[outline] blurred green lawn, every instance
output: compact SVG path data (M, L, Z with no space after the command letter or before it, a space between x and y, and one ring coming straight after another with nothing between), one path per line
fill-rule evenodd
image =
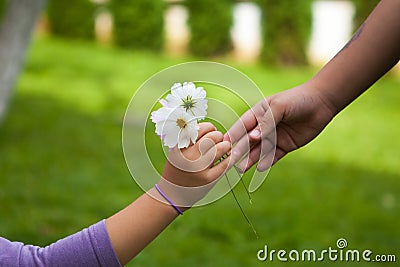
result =
M0 235L10 239L43 246L107 217L131 202L142 193L129 174L123 157L121 143L121 128L125 109L134 91L149 77L163 68L192 59L179 59L143 52L129 52L85 43L39 38L34 41L28 56L25 70L19 80L8 115L0 128ZM234 189L260 235L259 240L255 237L245 222L231 194L211 205L191 210L171 225L160 237L132 261L131 266L281 266L285 263L258 262L256 252L267 244L272 249L317 249L336 248L336 240L342 237L347 239L350 249L369 249L378 254L396 254L399 261L400 234L399 221L400 171L399 167L400 131L399 120L400 80L388 75L338 116L316 140L306 147L293 153L273 167L263 185L253 196L253 205L248 204L242 187ZM296 85L311 77L315 70L310 68L292 69L280 69L257 66L239 66L232 64L253 79L267 95ZM323 262L322 266L344 266L343 262ZM351 266L378 266L378 263L352 263ZM297 266L309 266L311 263L291 263ZM382 266L393 266L385 262Z

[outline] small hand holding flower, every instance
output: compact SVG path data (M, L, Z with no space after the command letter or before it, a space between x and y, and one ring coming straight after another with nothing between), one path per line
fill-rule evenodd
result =
M184 207L190 207L200 200L211 190L218 180L229 168L230 156L219 162L223 155L227 154L231 148L231 143L227 141L223 141L223 134L220 132L210 123L205 122L199 124L198 138L195 144L190 145L188 148L180 149L176 147L171 150L166 163L160 180L158 185L161 189L177 206ZM154 189L149 193L158 200L165 202L164 198Z
M223 134L217 130L211 123L205 122L199 124L198 138L195 144L193 144L187 148L181 149L175 148L171 150L163 172L162 177L171 182L177 185L187 187L194 187L203 186L213 182L223 175L228 166L229 158L225 159L216 165L218 160L222 158L222 156L229 152L231 145L229 141L223 141Z
M217 163L231 148L230 142L223 140L223 133L216 131L215 127L210 123L204 123L198 124L198 120L204 119L207 114L206 110L208 107L205 90L201 87L197 87L191 82L175 83L171 88L171 93L167 95L165 99L159 100L163 107L151 113L151 119L155 124L155 131L170 149L168 160L166 164L160 181L155 189L150 190L150 194L154 197L162 201L167 201L181 213L181 211L175 205L182 207L190 207L205 196L215 184L218 178L224 174L229 166L229 158Z

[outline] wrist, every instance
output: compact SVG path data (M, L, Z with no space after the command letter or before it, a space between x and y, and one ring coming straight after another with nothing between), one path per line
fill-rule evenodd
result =
M320 83L315 77L303 84L303 87L306 93L307 94L311 96L316 96L318 101L323 105L319 105L319 108L324 108L329 111L330 114L331 112L331 119L343 109L343 108L334 97L334 90L331 90L325 86L324 87L324 83Z
M152 188L146 193L154 199L167 205L171 206L172 209L175 209L175 212L179 214L179 210L184 211L188 210L192 206L203 198L214 185L215 181L204 186L194 187L186 187L177 185L163 178L162 177L155 187ZM178 209L174 208L177 207Z
M158 205L159 205L163 206L166 211L176 216L180 216L180 210L182 213L189 209L189 207L184 207L178 206L176 205L172 202L172 204L166 200L164 196L166 196L165 193L161 194L160 191L159 192L155 186L154 186L145 193L154 201L158 203ZM175 208L176 206L178 209L178 210ZM171 199L170 199L170 201L173 201ZM169 198L167 195L168 199L169 199Z

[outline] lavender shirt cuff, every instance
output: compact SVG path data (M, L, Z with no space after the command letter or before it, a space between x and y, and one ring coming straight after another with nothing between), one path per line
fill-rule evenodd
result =
M8 240L0 237L0 266L82 266L86 267L103 266L111 267L115 266L119 267L121 266L111 244L105 225L105 220L103 220L79 232L58 241L50 245L43 248L30 245L25 245L19 242L11 242Z

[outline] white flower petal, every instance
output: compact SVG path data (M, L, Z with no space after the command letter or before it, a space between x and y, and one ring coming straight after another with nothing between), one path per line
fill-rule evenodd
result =
M159 102L163 107L168 107L168 102L164 99L160 99Z
M184 82L182 86L182 91L184 96L188 96L189 95L188 84L187 82Z
M195 144L197 140L198 136L198 128L199 128L197 124L189 126L188 131L190 138L193 144Z
M151 115L151 120L155 123L157 123L161 121L166 120L170 111L168 108L164 107L161 108L157 110L152 112Z
M176 145L180 148L188 147L192 141L192 144L196 142L198 135L198 128L197 119L203 119L207 114L208 102L206 98L206 91L201 87L196 88L195 84L191 82L184 82L184 84L176 83L171 87L171 94L167 95L165 100L159 100L163 107L158 110L153 112L151 118L154 123L156 123L156 133L163 138L165 145L171 148L175 147Z
M171 135L166 135L164 139L164 145L169 146L167 147L172 148L176 146L178 142L178 140L177 136Z
M203 119L206 115L207 103L205 90L201 87L196 88L195 84L191 82L184 82L183 85L178 84L174 84L172 91L171 89L171 94L167 95L168 107L174 108L179 107L185 108L185 100L190 99L194 102L194 106L186 111L199 118L199 119Z
M204 119L204 118L207 114L207 110L208 106L207 102L208 103L206 99L201 99L196 102L196 106L193 109L194 114L200 119Z
M199 99L203 98L203 100L206 96L206 92L203 87L197 87L196 92L197 93L193 96L197 99Z
M178 97L173 94L168 94L170 95L167 95L166 99L168 103L168 107L172 108L176 108L180 106L182 104L182 100Z
M188 95L186 94L185 93L183 89L183 87L179 87L181 88L178 88L175 90L171 92L172 96L179 100L180 101Z
M171 88L171 94L175 96L177 96L177 92L178 94L181 90L182 92L182 84L180 83L175 83Z
M178 147L179 149L189 147L191 138L187 130L182 130L181 132L180 130L178 141Z
M190 82L186 82L186 86L187 86L188 93L192 93L197 90L195 85L193 84L195 83Z
M171 92L172 92L177 89L183 86L182 85L181 83L175 83L171 88Z
M165 112L164 116L164 120L160 121L156 124L156 133L163 137L164 143L167 146L171 148L175 147L178 143L179 148L187 147L190 145L190 141L196 140L198 135L197 130L197 120L191 115L186 112L181 108L173 109L165 108L161 108L158 112ZM178 120L183 120L185 123L185 127L180 128Z
M176 125L169 123L171 124L167 124L167 126L164 126L165 130L164 132L165 134L164 140L164 144L170 148L171 148L175 147L178 143L178 138L180 130Z

